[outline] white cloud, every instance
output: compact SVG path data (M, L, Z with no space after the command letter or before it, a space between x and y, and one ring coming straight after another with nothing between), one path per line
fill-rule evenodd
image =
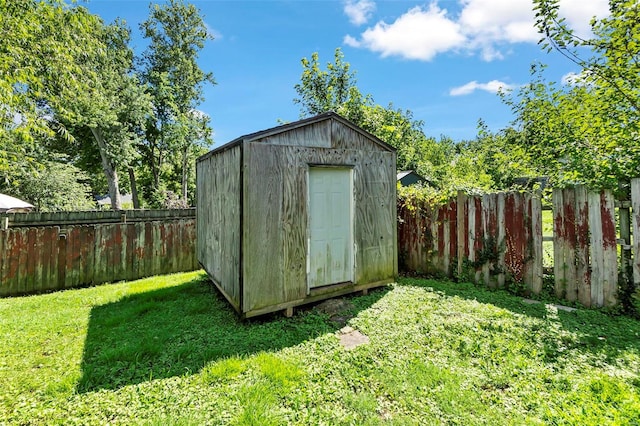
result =
M438 2L442 3L446 0L433 0L429 6L412 8L391 23L380 21L366 30L358 37L347 35L344 40L347 45L364 48L380 53L384 56L395 55L409 59L430 60L439 53L450 51L464 51L479 54L484 60L489 61L502 58L509 45L517 43L535 43L541 38L534 25L535 19L532 0L458 0L461 9L455 16L440 8ZM589 32L589 21L594 16L601 18L608 14L608 0L560 0L560 14L567 18L567 22L579 35L584 36Z
M379 52L384 57L392 55L397 55L408 59L429 60L439 53L453 49L465 43L465 37L461 32L458 24L447 18L446 11L440 8L433 2L427 9L420 7L414 7L391 24L380 21L373 27L366 30L361 34L360 41L348 34L344 39L345 44L356 47L363 47L375 52Z
M212 36L214 40L219 40L223 38L223 34L218 31L205 22L205 27L207 32L209 36Z
M376 7L375 3L371 0L346 0L344 6L344 12L348 17L350 22L355 25L362 25L368 22L370 18Z
M609 15L609 5L607 0L592 0L588 1L580 0L560 0L560 15L566 18L568 25L573 28L577 35L587 38L590 34L590 21L593 17L602 18Z
M450 96L460 96L467 95L471 94L477 90L482 90L491 93L497 93L502 90L508 90L513 88L514 86L498 80L492 80L486 83L479 83L476 81L472 81L462 86L457 87L453 88L449 91Z

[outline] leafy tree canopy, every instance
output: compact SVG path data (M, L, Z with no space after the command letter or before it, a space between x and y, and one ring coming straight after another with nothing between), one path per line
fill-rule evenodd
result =
M580 72L570 86L560 86L545 80L542 66L532 66L532 83L504 99L516 115L515 126L522 131L523 143L531 152L539 167L556 179L557 184L586 183L594 187L617 187L620 182L640 175L640 112L639 108L640 90L640 4L634 0L610 0L610 17L592 20L592 37L585 38L577 36L559 16L559 0L534 0L538 28L543 37L541 43L546 50L559 52L580 67Z

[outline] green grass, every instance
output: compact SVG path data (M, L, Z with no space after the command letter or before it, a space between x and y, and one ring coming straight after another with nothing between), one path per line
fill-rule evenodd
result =
M640 322L624 317L610 317L595 311L565 312L544 304L530 305L504 292L492 292L467 284L411 279L352 299L354 317L348 323L370 337L370 342L347 352L339 343L336 324L315 309L300 310L291 320L275 315L242 323L200 273L187 273L38 296L0 300L0 424L132 424L169 425L232 424L238 425L325 424L577 424L640 424Z

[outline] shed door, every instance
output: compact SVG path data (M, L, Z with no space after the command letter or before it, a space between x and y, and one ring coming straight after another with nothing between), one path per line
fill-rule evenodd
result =
M308 278L309 288L351 281L353 280L353 216L352 211L353 199L352 170L344 168L312 167L309 170L309 235Z

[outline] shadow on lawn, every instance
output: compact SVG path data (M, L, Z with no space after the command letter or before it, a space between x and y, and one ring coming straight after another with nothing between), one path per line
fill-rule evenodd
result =
M94 307L90 314L89 322L82 363L82 377L77 386L79 393L102 389L113 389L150 380L197 373L209 362L236 355L248 355L263 351L273 351L296 345L323 334L336 331L342 326L331 321L328 316L313 309L301 308L293 318L285 318L279 315L270 315L258 319L242 321L206 277L201 277L182 285L131 295L113 303ZM354 303L356 311L366 309L387 292L378 291L357 298L359 303Z
M569 349L577 349L589 353L608 363L614 363L625 352L631 351L640 353L640 321L628 317L608 315L603 311L583 308L568 312L561 309L549 308L549 302L531 303L524 302L522 297L518 297L503 290L491 290L468 283L459 283L451 281L440 281L429 279L403 278L399 280L399 285L417 285L423 287L429 287L449 297L457 297L495 306L519 314L559 324L561 328L571 333L559 336L547 334L542 329L530 331L542 338L545 349L545 360L552 362Z

